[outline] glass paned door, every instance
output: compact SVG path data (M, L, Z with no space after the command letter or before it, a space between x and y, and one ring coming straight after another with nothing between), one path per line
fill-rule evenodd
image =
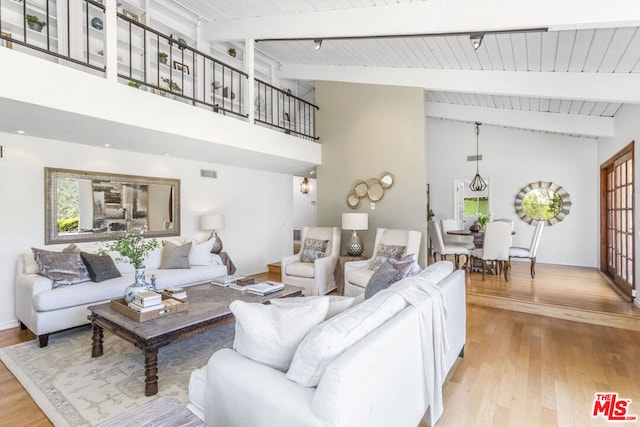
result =
M607 162L601 169L601 198L602 210L601 229L603 233L601 257L601 268L612 277L616 285L626 294L633 296L635 287L634 276L634 233L633 228L634 210L633 183L634 173L633 164L634 160L633 145L630 145Z

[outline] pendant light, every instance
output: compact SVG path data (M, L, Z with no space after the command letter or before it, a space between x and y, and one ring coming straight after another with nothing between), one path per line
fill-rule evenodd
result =
M311 186L311 185L306 177L304 177L304 178L300 185L300 192L303 194L307 194L310 192Z
M476 146L477 150L476 157L476 174L470 183L469 187L472 191L477 192L483 191L487 188L487 184L484 180L479 173L479 129L480 123L476 121L476 127L475 131L476 135Z

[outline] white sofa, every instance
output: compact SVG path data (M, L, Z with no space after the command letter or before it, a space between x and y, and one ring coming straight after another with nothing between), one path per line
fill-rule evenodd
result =
M35 262L31 252L26 252L18 261L15 283L16 315L23 329L28 329L38 336L40 347L47 346L50 334L89 323L87 307L123 297L125 288L134 282L135 270L129 263L115 263L122 276L100 282L89 281L53 289L52 280L39 273L39 267ZM152 275L156 275L156 286L159 290L173 286L184 286L226 275L227 269L218 256L212 254L212 263L207 265L193 265L188 269L160 269L162 248L151 252L145 262L145 275L148 283ZM95 252L95 248L80 248L86 252ZM118 254L109 254L115 259Z
M327 364L316 387L305 387L288 378L296 361L295 355L289 372L285 373L256 362L231 349L221 349L213 355L206 366L192 373L189 387L190 409L210 426L369 426L417 426L429 407L425 370L429 364L424 362L421 328L432 320L423 323L422 311L428 303L424 302L419 305L407 305L353 344ZM321 323L309 332L295 352L300 350L316 328L334 327L338 329L351 328L358 312L362 312L382 298L390 298L396 286L408 288L431 280L436 280L446 307L446 318L443 323L448 341L448 349L444 354L444 377L463 353L466 336L465 278L463 270L454 271L450 261L442 261L376 294L372 297ZM379 315L381 309L374 309L370 315ZM425 345L425 349L432 350L434 345Z

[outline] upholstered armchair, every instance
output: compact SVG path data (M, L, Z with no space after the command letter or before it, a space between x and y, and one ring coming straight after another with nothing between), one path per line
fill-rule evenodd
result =
M283 257L281 263L281 281L286 284L304 287L304 296L324 295L336 288L334 272L339 257L341 229L337 227L304 227L301 234L301 246L299 252L295 255ZM319 250L317 245L327 240L326 248L322 257L315 257ZM308 262L309 258L315 258L312 262Z
M416 254L416 259L419 252L422 233L418 231L407 230L378 228L376 234L373 253L370 259L350 262L346 262L344 267L345 275L345 283L344 294L347 296L356 296L363 293L374 271L370 268L376 259L381 245L405 246L403 255Z

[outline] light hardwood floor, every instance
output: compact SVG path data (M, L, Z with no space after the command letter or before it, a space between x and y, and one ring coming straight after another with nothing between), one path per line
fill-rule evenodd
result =
M483 283L480 274L467 275L467 342L464 358L459 359L447 378L444 388L444 414L436 426L572 426L611 425L601 419L591 419L594 393L606 391L618 392L621 398L632 399L629 413L640 416L640 331L597 325L601 317L623 317L623 326L640 323L640 311L611 290L597 271L592 269L539 264L534 281L528 275L528 264L515 262L509 284L496 276L489 276ZM23 426L51 426L49 422L10 372L0 363L0 425ZM33 335L17 328L0 332L0 347L32 339ZM562 313L580 309L579 322L551 317L557 312ZM518 312L524 303L525 311L537 306L542 315ZM275 280L280 278L265 273L264 279ZM491 304L507 308L495 308Z

